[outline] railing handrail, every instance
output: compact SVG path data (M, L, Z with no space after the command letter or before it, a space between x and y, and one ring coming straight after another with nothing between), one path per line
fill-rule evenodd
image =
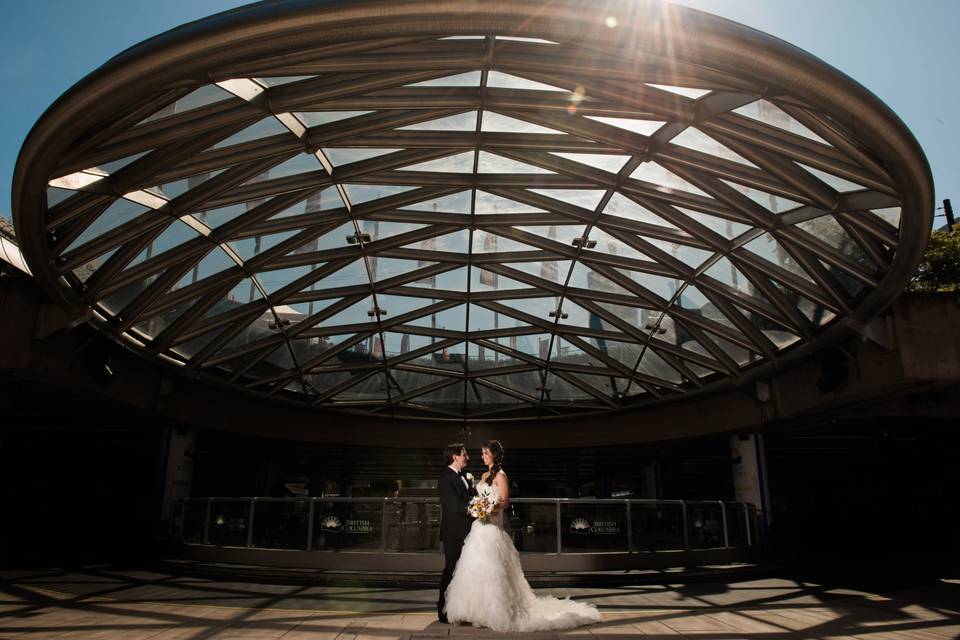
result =
M246 497L212 497L194 497L181 499L177 502L201 502L206 501L229 502L248 502L252 500L259 502L348 502L367 503L398 502L429 503L439 503L439 498L435 496L355 497L343 496L267 497L250 496ZM519 497L510 499L512 503L577 504L611 504L666 505L670 504L681 505L743 505L749 508L756 508L752 504L733 501L697 499L696 500L682 499L618 498L585 498Z
M591 533L597 535L626 534L626 552L636 552L634 532L645 527L642 520L634 521L633 515L644 515L635 509L655 508L657 520L666 516L675 535L682 536L682 546L670 548L691 550L691 537L708 535L707 541L717 542L709 548L731 548L731 523L743 524L747 547L755 545L755 538L751 529L757 518L757 508L752 504L720 500L699 500L632 498L587 498L519 497L510 501L517 504L550 506L555 510L556 555L566 554L563 531L568 524L574 534ZM352 508L353 515L341 523L342 514L335 513L328 515L335 522L333 531L339 534L341 525L356 526L360 529L342 529L347 533L374 534L370 513L380 510L379 535L380 554L387 551L388 507L392 505L440 505L438 496L389 496L377 497L321 496L303 497L196 497L177 500L180 507L180 532L182 536L188 505L198 505L203 512L202 535L203 544L211 544L211 526L228 527L228 531L243 532L246 547L255 547L254 522L261 522L256 515L259 506L267 503L299 505L293 511L309 513L303 549L312 550L314 541L315 516L323 505L371 505L373 510ZM213 524L214 505L246 505L246 511L235 515L219 511ZM414 514L421 514L416 526L422 527L424 515L435 525L439 520L439 513L434 509L418 509ZM564 515L564 508L602 506L612 507L592 515L590 510ZM409 517L410 511L390 510L391 514L406 513ZM623 511L619 516L611 515L618 509ZM616 524L619 517L623 517L623 525ZM716 513L700 510L712 508ZM600 528L593 533L591 526ZM269 520L271 515L260 514Z

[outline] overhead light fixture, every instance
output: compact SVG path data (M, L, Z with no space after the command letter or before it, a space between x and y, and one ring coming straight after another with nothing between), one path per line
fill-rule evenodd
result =
M346 236L346 240L348 244L367 243L371 242L371 238L370 234L366 233L356 233L352 235Z

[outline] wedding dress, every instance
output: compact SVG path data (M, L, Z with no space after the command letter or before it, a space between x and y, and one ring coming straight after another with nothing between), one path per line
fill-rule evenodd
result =
M486 523L475 520L466 539L452 580L446 592L446 614L451 623L466 622L501 632L525 632L567 629L599 621L600 614L596 607L585 603L548 596L539 597L535 595L524 576L519 556L510 537L503 529L503 515L501 511L490 517ZM482 482L477 485L478 495L498 496L495 486Z

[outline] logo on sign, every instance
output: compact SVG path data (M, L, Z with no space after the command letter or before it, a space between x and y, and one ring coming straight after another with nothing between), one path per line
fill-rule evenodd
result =
M613 535L621 533L617 521L595 521L591 522L584 518L576 518L570 522L570 533L582 534Z
M573 533L587 534L591 532L591 525L589 521L583 518L577 518L571 521L570 527L570 531Z
M327 515L320 519L320 530L330 533L367 534L372 533L371 520L347 519L345 523L336 515Z
M338 532L342 530L342 524L339 518L334 515L329 515L322 518L320 522L320 528L325 531L330 532Z

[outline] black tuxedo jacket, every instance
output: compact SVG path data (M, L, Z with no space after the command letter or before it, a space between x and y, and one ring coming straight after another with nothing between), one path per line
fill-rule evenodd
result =
M472 524L472 517L466 512L471 497L474 492L473 488L468 490L460 476L449 467L445 467L442 472L438 481L438 490L441 508L440 540L461 541L465 539Z

